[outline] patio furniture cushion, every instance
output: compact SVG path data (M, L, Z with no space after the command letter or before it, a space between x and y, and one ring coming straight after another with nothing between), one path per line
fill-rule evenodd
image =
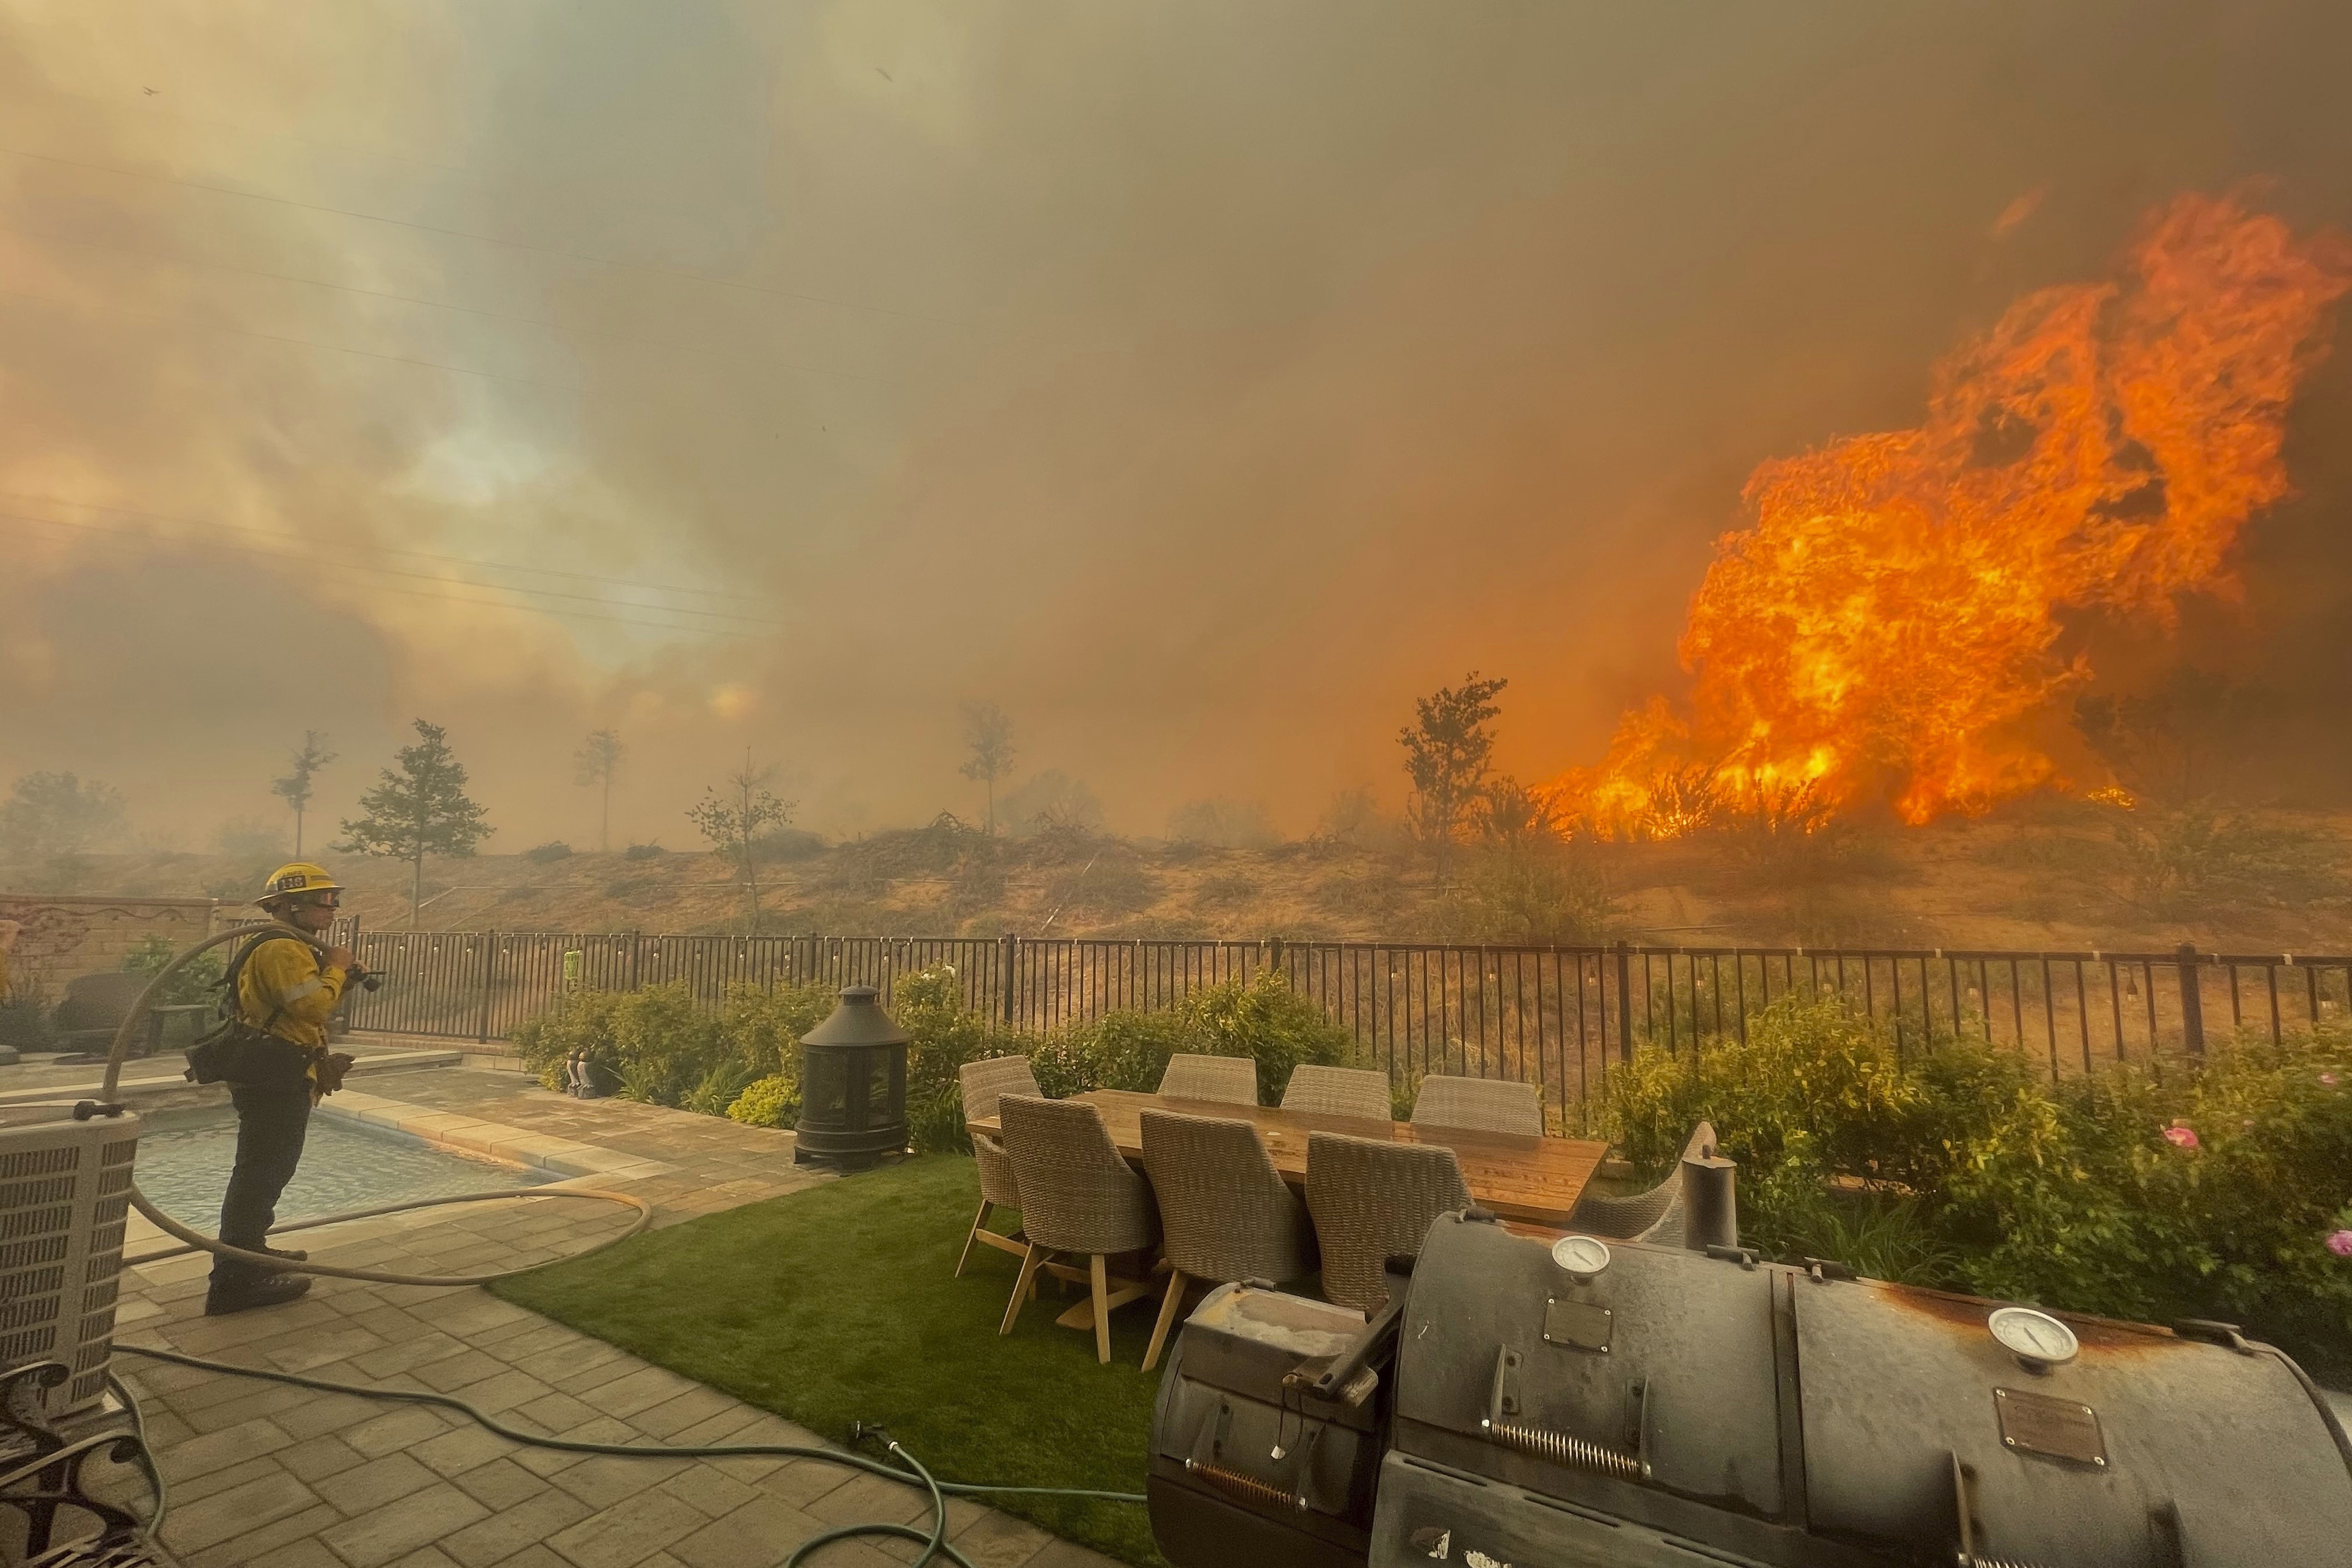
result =
M1256 1068L1254 1058L1179 1053L1171 1057L1157 1091L1163 1097L1251 1105L1258 1104Z
M1534 1085L1508 1080L1443 1076L1424 1078L1417 1095L1412 1120L1415 1125L1444 1126L1540 1137L1545 1132L1540 1094Z

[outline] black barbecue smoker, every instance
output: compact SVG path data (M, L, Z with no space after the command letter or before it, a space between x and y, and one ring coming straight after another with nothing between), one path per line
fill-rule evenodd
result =
M1353 1312L1247 1283L1219 1288L1189 1319L1159 1390L1147 1488L1159 1548L1177 1568L2267 1568L2352 1563L2352 1442L2320 1393L2284 1355L2221 1323L2184 1322L2168 1331L1859 1279L1836 1263L1780 1267L1735 1245L1692 1251L1570 1235L1547 1247L1475 1212L1438 1218L1415 1259L1396 1259L1389 1302L1367 1324Z
M860 1171L906 1152L908 1133L906 1109L907 1035L884 1011L874 985L854 984L842 988L835 1011L802 1038L802 1105L797 1129L795 1162L828 1164L845 1171Z

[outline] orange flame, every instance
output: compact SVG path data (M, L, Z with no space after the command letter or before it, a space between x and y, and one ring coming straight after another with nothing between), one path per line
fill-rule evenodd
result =
M1721 538L1678 649L1695 680L1686 714L1659 698L1622 719L1604 762L1557 781L1562 805L1603 837L1675 837L1727 807L1806 827L1823 813L1881 799L1913 825L1952 812L1972 815L2059 778L2027 722L2090 675L2085 658L2061 654L2062 611L2094 610L2171 628L2180 594L2235 592L2228 557L2249 517L2289 492L2280 446L2295 383L2318 357L2326 308L2352 284L2352 248L2334 235L2299 242L2284 222L2227 200L2189 195L2150 216L2118 282L2051 288L2019 300L1989 332L1940 363L1921 427L1851 438L1757 468L1743 492L1755 523Z

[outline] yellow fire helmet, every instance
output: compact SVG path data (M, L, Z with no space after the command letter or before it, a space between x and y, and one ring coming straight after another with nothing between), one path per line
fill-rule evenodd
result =
M255 902L265 907L284 896L299 893L341 890L341 886L328 870L315 863L297 862L285 865L270 875Z

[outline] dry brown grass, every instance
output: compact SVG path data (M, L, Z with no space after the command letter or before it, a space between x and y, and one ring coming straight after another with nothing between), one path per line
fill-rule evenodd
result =
M2180 942L2252 952L2352 952L2352 814L2258 812L2255 818L2294 846L2305 877L2292 896L2237 895L2173 916L2136 902L2111 816L2098 808L2057 806L1924 828L1857 830L1838 843L1762 858L1728 841L1599 846L1594 851L1615 900L1617 929L1633 940L1687 945L1840 944L2113 950ZM1430 937L1443 926L1427 866L1407 854L1297 844L1267 850L1162 848L1110 839L999 841L928 837L924 831L873 836L761 869L768 930L884 934L1037 933L1116 936L1317 937L1363 940ZM740 929L743 898L733 868L709 855L679 852L645 858L588 853L538 865L513 855L427 864L425 928L694 932ZM92 857L71 888L19 889L196 896L236 869L215 856ZM407 919L404 869L380 861L335 860L353 890L348 902L370 928L395 929Z

